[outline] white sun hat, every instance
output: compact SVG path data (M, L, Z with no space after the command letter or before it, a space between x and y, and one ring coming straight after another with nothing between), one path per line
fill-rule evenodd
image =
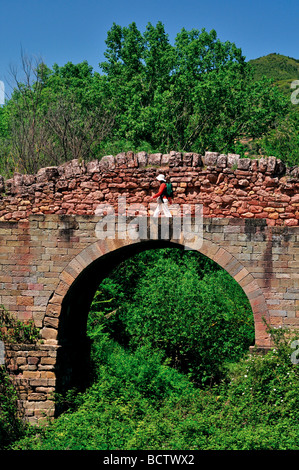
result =
M156 179L159 181L166 181L164 175L163 174L159 174Z

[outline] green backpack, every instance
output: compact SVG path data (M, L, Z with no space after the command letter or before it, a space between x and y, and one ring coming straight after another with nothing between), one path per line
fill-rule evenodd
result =
M164 192L164 194L168 197L173 198L173 188L171 183L166 183L166 188Z

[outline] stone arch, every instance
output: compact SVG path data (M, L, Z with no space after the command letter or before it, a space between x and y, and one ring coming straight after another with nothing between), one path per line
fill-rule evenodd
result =
M139 252L154 248L173 247L183 248L182 244L166 240L158 240L138 241L113 239L97 240L73 258L60 274L58 286L47 306L44 324L54 317L58 318L58 329L56 334L49 340L58 342L58 348L56 369L57 391L63 391L73 386L79 387L74 377L80 377L80 384L84 389L86 384L82 376L82 370L87 372L88 366L86 360L89 356L89 344L85 334L87 317L92 300L97 287L113 268L117 266L123 259L127 259ZM268 320L269 315L263 293L256 280L248 270L239 260L226 249L204 238L202 246L198 251L217 263L229 273L243 289L249 300L253 313L255 328L255 346L262 348L270 347L270 338L263 319ZM72 318L69 317L72 311Z

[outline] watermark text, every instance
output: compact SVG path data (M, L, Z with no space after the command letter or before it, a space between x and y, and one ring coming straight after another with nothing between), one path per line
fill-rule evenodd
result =
M294 80L291 84L291 89L295 89L294 90L291 95L291 100L292 104L297 105L299 102L299 80Z
M4 82L2 81L0 81L0 106L3 105L4 105L5 101L5 89Z
M201 248L203 239L203 212L201 204L195 204L191 205L187 204L172 204L164 214L162 206L161 211L161 217L156 215L157 204L149 204L149 211L145 204L127 204L125 196L119 196L116 209L113 205L106 203L99 205L95 211L95 215L101 217L96 225L95 232L98 239L129 239L133 241L142 240L170 240L183 245L185 249L199 250Z

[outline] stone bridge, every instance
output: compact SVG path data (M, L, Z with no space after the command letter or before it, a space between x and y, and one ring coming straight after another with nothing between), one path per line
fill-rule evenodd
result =
M91 302L101 280L122 261L143 250L165 247L196 249L223 267L242 287L251 304L255 325L255 346L266 349L271 346L264 319L270 326L299 328L299 194L298 168L287 169L280 161L272 157L257 160L241 159L236 155L223 155L208 152L204 155L176 153L148 155L144 153L134 154L130 152L88 163L73 161L58 167L43 168L35 175L23 175L16 173L12 179L0 182L1 199L0 204L0 303L21 321L33 320L40 331L41 340L35 345L6 345L5 358L7 367L18 387L26 419L36 424L45 416L55 416L54 391L62 392L71 387L84 386L88 369L89 345L86 336L86 322ZM149 197L155 192L158 184L154 177L161 172L168 175L175 188L174 208L179 211L183 207L190 209L191 218L186 230L177 231L174 226L175 218L170 222L169 231L164 232L164 218L153 220ZM105 213L97 216L99 208L114 211L116 218L112 219L115 232L110 227L104 236L98 231L102 221L109 220ZM126 197L127 224L120 223L118 197ZM202 206L203 218L196 216L195 206ZM141 233L140 220L146 220L146 231Z

